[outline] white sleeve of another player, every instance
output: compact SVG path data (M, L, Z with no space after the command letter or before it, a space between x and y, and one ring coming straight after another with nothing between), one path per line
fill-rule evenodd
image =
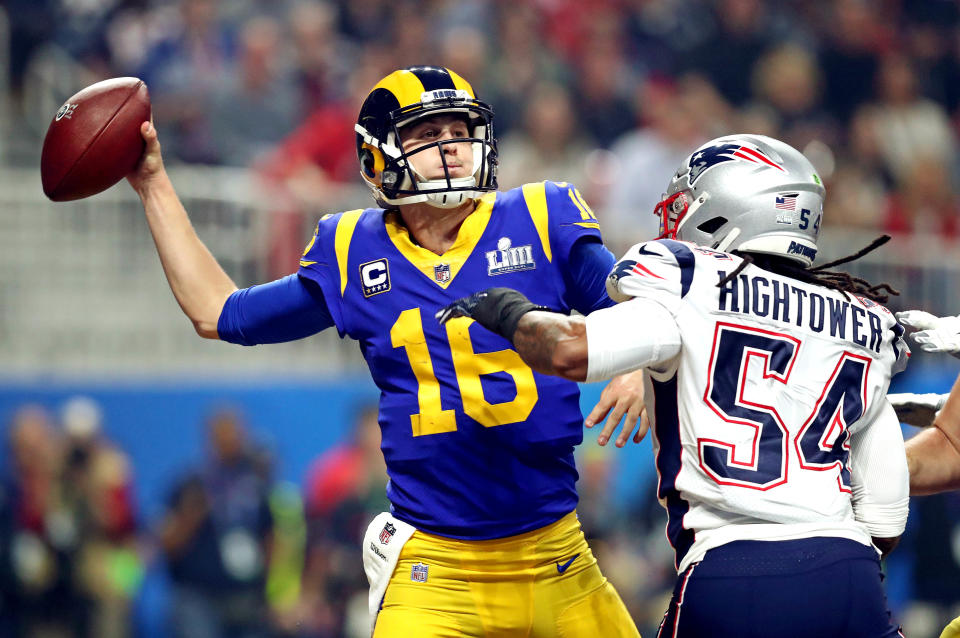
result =
M851 451L850 464L855 519L864 524L871 536L879 538L892 538L901 535L905 528L908 514L909 494L909 478L903 438L898 420L892 406L883 397L884 405L875 421L851 435L850 447Z
M674 357L679 353L681 341L679 328L672 314L659 302L648 297L638 297L612 307L592 312L585 318L588 351L587 382L592 382L609 379L615 376L644 367L653 367Z

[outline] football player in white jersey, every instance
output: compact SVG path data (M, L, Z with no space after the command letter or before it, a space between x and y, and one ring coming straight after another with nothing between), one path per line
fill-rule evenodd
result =
M905 366L908 353L901 326L883 305L889 285L872 286L848 275L813 267L825 191L813 166L793 147L764 136L736 135L710 141L685 159L657 208L663 232L660 239L636 245L620 260L608 279L608 293L620 304L579 318L543 311L514 290L494 288L460 300L438 313L438 320L467 315L511 340L524 360L536 370L580 381L594 381L639 368L647 369L646 410L653 428L659 499L668 512L667 536L675 550L679 578L659 635L727 637L896 636L881 584L880 551L889 551L905 528L908 509L907 465L899 423L886 395L891 377ZM825 267L854 259L865 251Z

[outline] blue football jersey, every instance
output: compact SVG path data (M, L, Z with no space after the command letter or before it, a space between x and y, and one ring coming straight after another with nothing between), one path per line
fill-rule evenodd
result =
M301 260L299 275L319 284L339 332L358 341L380 394L379 413L383 451L390 479L386 490L395 515L426 532L464 539L490 539L521 533L547 525L574 509L577 501L573 447L583 440L578 384L532 371L504 339L464 317L440 326L433 314L451 301L488 287L505 286L521 291L534 302L567 313L575 291L568 290L563 275L572 246L583 237L599 238L599 223L576 189L566 184L546 182L484 196L461 226L456 242L441 256L413 243L397 212L378 209L356 210L323 217Z

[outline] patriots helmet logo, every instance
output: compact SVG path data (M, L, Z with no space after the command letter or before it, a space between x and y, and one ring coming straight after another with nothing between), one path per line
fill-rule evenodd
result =
M632 273L634 268L637 264L636 260L623 259L615 265L615 267L612 272L608 275L608 279L614 284L631 273Z
M434 267L434 278L437 283L442 284L449 282L451 278L451 269L449 264L436 264Z
M765 154L759 149L737 143L723 143L700 149L691 156L689 163L688 183L691 187L705 171L721 163L731 161L742 161L769 166L782 172L786 172L784 168Z

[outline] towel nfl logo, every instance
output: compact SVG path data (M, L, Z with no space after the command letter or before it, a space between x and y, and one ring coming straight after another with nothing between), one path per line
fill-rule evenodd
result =
M379 535L379 540L381 544L388 544L390 540L394 534L396 530L395 526L388 522L384 526Z
M412 566L411 576L411 580L417 582L426 582L428 577L428 565L421 563L417 563Z
M438 264L434 266L434 275L436 282L441 284L449 282L451 277L450 264Z

